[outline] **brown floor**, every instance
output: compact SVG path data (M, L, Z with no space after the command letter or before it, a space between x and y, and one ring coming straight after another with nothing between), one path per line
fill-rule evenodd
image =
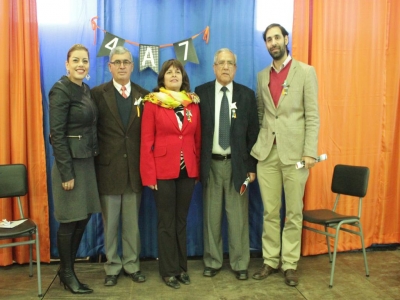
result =
M193 284L186 286L182 285L179 290L172 289L163 284L158 274L158 263L154 260L141 262L142 271L147 277L147 282L140 284L135 283L126 277L120 276L117 286L111 287L103 286L104 273L102 263L81 262L76 264L76 272L80 280L88 284L94 289L94 293L82 296L73 294L63 289L55 275L59 263L42 264L42 286L44 299L178 299L218 299L222 300L235 299L379 299L400 299L400 249L390 251L371 251L367 253L370 272L369 279L365 275L362 253L356 252L338 254L335 272L334 285L332 289L328 287L330 275L330 266L327 255L302 257L299 264L298 271L300 282L297 287L289 287L285 285L282 274L274 274L264 280L259 281L251 279L244 281L238 281L230 270L229 263L226 259L222 269L214 278L202 277L203 265L200 259L189 261L189 274ZM37 283L36 272L31 279L28 275L28 266L14 265L7 267L0 267L0 299L37 299ZM262 258L252 258L250 263L249 270L250 277L262 264Z

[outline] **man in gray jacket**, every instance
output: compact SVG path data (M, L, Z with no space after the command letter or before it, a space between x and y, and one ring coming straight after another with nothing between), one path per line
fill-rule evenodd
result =
M318 97L318 87L315 69L311 66L292 59L287 48L288 41L288 32L280 24L271 24L265 30L263 36L267 48L273 60L272 65L258 73L257 100L260 130L256 144L252 148L251 154L258 160L257 169L258 178L264 209L264 221L262 241L264 263L260 270L253 275L254 279L260 280L278 271L280 265L285 277L285 283L290 286L298 285L297 264L300 257L301 243L303 198L305 185L309 174L309 170L315 163L317 155L318 132L319 128ZM282 190L282 185L285 191L286 213L284 229L281 238L280 223L280 214ZM299 161L304 161L306 168L296 169L295 164Z

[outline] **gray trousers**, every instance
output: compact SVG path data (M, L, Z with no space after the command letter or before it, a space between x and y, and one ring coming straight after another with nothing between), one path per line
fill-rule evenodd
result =
M230 263L232 270L236 271L243 270L247 270L250 258L249 237L248 206L248 190L242 197L234 188L232 177L231 159L222 161L212 159L211 164L209 180L203 188L204 229L204 253L203 258L205 266L217 269L221 268L223 261L223 246L221 229L223 213L223 209L225 208L228 224L229 254Z
M140 270L140 265L139 256L141 248L140 237L138 222L138 217L141 200L141 193L136 193L128 186L122 195L100 195L100 200L102 209L104 229L105 249L107 260L104 266L106 275L118 275L123 268L129 274L136 272ZM118 230L121 230L122 244L122 257L118 256ZM122 227L119 228L120 222Z

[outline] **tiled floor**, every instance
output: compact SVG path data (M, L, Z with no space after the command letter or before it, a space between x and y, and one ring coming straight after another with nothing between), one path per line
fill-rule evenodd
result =
M44 299L176 299L218 299L223 300L236 299L366 299L400 299L400 250L392 251L369 251L367 255L370 272L369 279L365 275L362 252L338 253L333 288L329 289L330 266L327 255L302 257L299 264L298 271L300 282L297 287L289 287L285 285L282 274L274 274L264 280L258 281L251 279L244 281L238 281L230 269L227 259L222 269L214 278L202 277L203 265L200 259L189 261L189 274L193 283L187 286L181 285L181 289L175 290L166 286L158 275L158 263L154 260L141 262L142 271L147 277L147 282L140 284L134 283L128 277L120 276L117 286L111 287L103 286L104 273L102 263L81 262L76 264L76 272L80 280L88 284L94 289L94 293L87 295L75 295L65 290L59 283L59 279L55 277L58 264L42 264L42 283ZM0 268L0 299L37 299L37 278L35 273L31 279L28 275L28 266L15 265ZM262 264L262 258L252 258L249 268L250 277Z

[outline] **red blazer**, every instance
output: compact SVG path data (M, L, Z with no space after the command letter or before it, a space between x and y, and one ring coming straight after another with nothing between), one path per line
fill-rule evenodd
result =
M140 172L143 186L157 185L156 179L174 179L179 177L180 169L180 152L183 150L184 159L189 178L199 178L200 155L201 143L201 131L200 110L198 104L189 104L184 110L184 118L182 126L182 130L180 130L175 112L173 109L164 108L150 102L145 102L145 104L142 121L141 134L140 161ZM189 112L191 114L190 121L188 119Z

